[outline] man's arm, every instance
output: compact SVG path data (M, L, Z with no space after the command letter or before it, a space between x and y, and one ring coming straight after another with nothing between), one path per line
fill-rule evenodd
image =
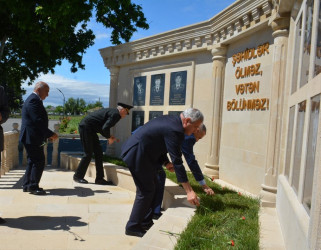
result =
M182 185L187 195L187 201L193 205L199 206L199 202L198 198L196 194L193 190L189 182L188 181L186 173L181 157L181 151L180 149L183 138L180 138L180 135L179 135L174 132L175 133L170 133L164 138L167 149L167 150L172 160L172 164L173 164L177 179Z
M205 193L209 195L214 195L214 191L207 185L206 184L205 180L199 165L196 159L194 154L193 149L194 146L196 141L194 136L185 136L181 149L187 163L195 179L202 187Z
M106 139L110 138L110 128L114 126L120 119L120 117L119 113L113 113L112 113L107 119L103 125L102 130L102 134ZM116 111L118 112L118 110Z

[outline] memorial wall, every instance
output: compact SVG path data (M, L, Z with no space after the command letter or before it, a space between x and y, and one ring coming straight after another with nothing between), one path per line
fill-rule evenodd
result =
M121 145L136 128L161 115L177 114L189 107L196 107L204 113L207 135L195 144L194 152L203 172L207 175L231 184L256 195L260 198L262 206L276 207L286 246L290 249L321 249L321 152L321 118L319 114L321 89L320 59L321 43L321 2L314 0L239 0L209 20L120 45L100 49L106 67L110 70L110 106L115 107L118 101L134 105L129 116L118 123L111 131L121 142L109 148L115 156L119 156Z

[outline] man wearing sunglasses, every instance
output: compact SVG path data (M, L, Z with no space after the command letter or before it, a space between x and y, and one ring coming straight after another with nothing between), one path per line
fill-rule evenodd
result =
M80 137L84 152L83 156L73 177L73 181L83 184L89 183L84 178L87 170L92 158L93 153L95 157L96 175L95 184L104 185L110 185L113 183L104 179L103 162L103 154L102 150L97 133L99 133L106 138L108 144L112 144L116 139L114 136L110 135L110 128L114 127L117 122L121 119L125 117L129 114L129 110L134 107L123 103L117 103L117 108L103 108L99 110L93 112L89 114L80 122L79 127L79 131Z

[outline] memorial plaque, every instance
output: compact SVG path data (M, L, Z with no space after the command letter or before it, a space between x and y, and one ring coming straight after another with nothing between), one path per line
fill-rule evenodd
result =
M134 88L133 105L136 106L144 106L145 104L146 80L146 76L142 76L138 77L135 77L134 80Z
M164 94L165 78L165 74L160 74L156 75L152 75L151 77L151 81L150 100L150 104L151 106L160 105L164 105Z
M144 125L144 111L133 111L132 114L132 133L135 130L139 127L143 125Z
M149 120L156 118L163 115L163 111L150 111L149 114Z
M169 110L168 115L175 115L176 116L181 115L179 114L183 112L181 111L170 111Z
M169 105L185 105L186 93L186 87L187 71L182 71L178 72L173 72L171 73L170 84L170 90Z

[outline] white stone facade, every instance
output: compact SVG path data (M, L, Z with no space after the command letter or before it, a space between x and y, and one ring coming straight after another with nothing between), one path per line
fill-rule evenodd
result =
M321 94L321 73L312 74L321 68L320 15L320 1L297 0L239 0L209 20L135 41L112 47L102 48L100 52L106 66L111 72L110 93L110 106L115 108L117 101L133 104L134 88L134 77L146 77L146 93L144 105L134 107L133 111L143 111L145 124L149 119L149 111L162 111L164 115L172 111L181 111L189 107L197 107L204 113L208 134L197 143L194 150L203 172L239 187L261 197L262 206L276 206L284 236L285 243L288 249L321 249L321 156L321 118L318 114L320 107L313 107L317 102L314 98ZM185 105L169 105L171 72L187 71ZM164 105L150 105L152 75L165 74ZM115 127L113 133L123 142L130 136L132 127L132 116L126 118ZM307 26L302 41L307 37L313 39L309 46L301 46L300 31ZM314 132L313 149L315 153L306 152L306 148L310 149L310 127L319 130ZM306 162L312 154L314 162L313 167L307 168ZM112 150L117 156L120 152L120 143ZM293 88L297 78L304 81L302 87L298 80L298 87ZM298 158L296 148L301 149L300 162L295 162ZM315 127L309 120L313 115ZM295 107L294 115L290 112L291 107ZM295 124L292 132L290 124ZM300 50L295 49L298 42ZM310 55L316 55L315 59Z

